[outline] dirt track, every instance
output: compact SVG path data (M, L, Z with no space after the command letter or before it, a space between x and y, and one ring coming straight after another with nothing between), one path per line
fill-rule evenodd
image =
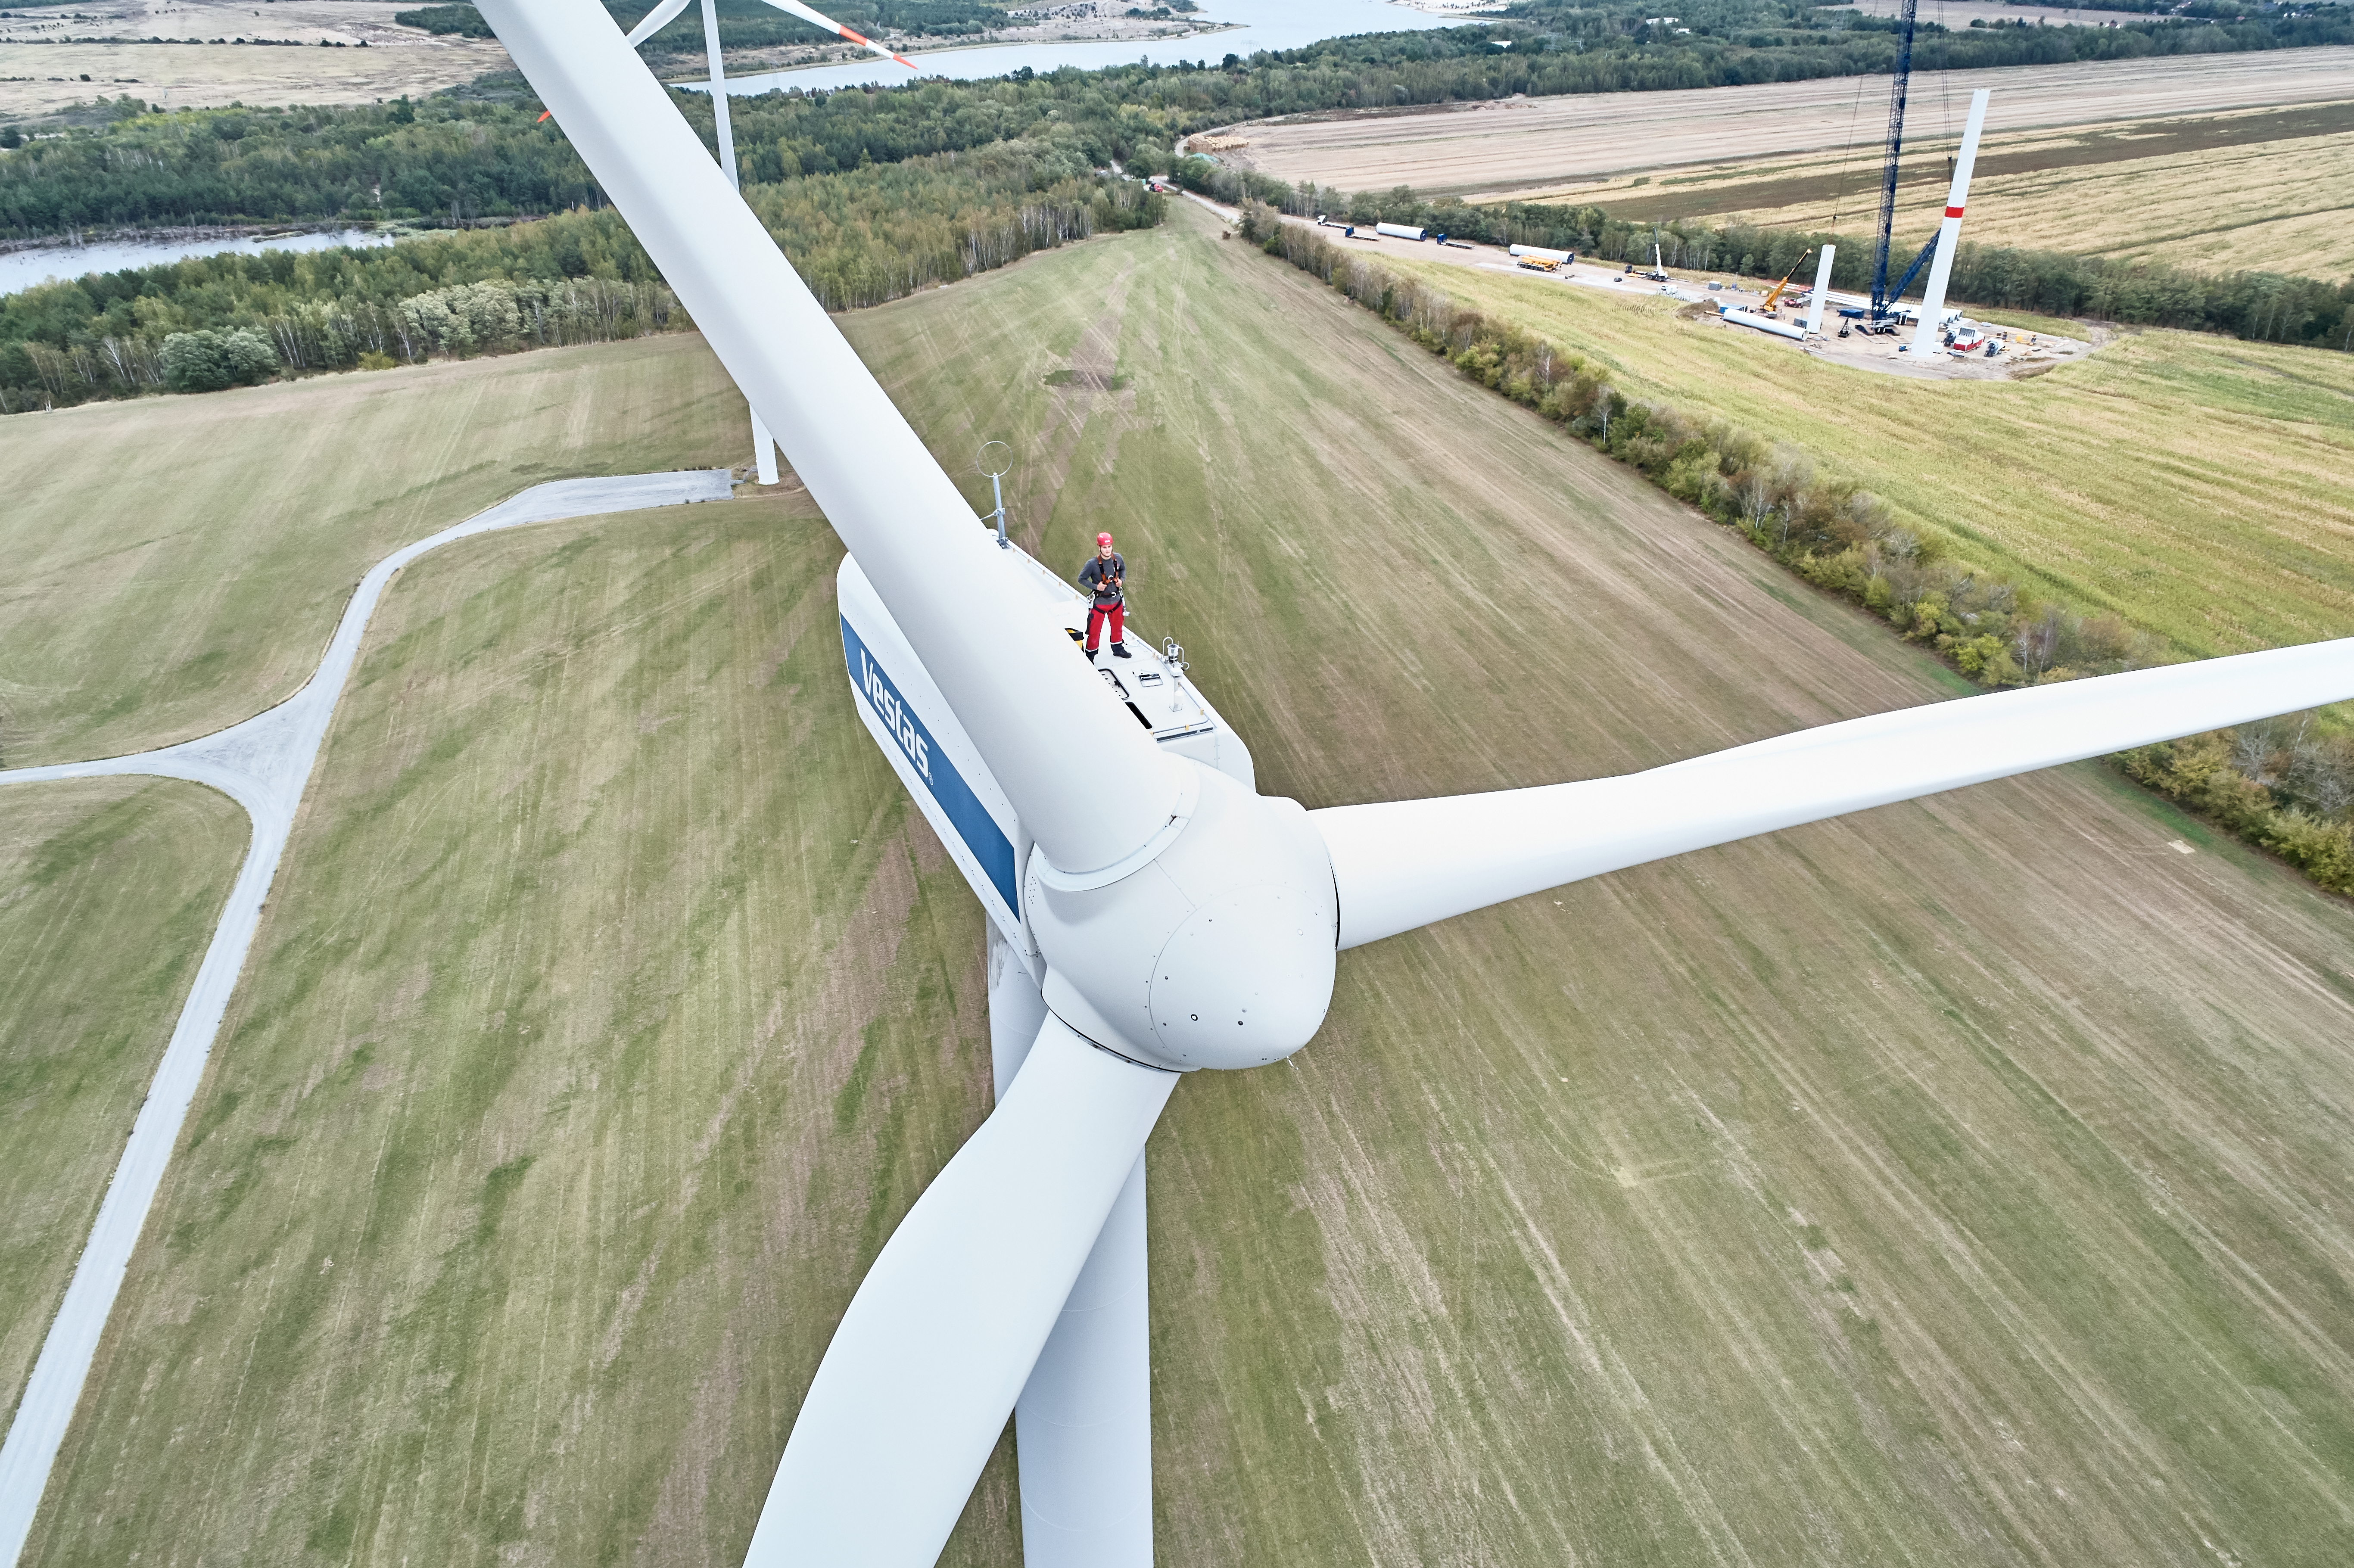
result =
M1230 160L1288 180L1310 179L1346 190L1385 189L1401 184L1429 191L1477 192L1556 185L1621 172L1876 143L1890 79L1869 77L1732 88L1513 100L1409 114L1257 124L1240 132L1251 144ZM2210 56L1914 76L1911 123L1919 136L1958 131L1968 88L1993 86L1987 134L2054 125L2179 115L2250 106L2340 101L2354 95L2354 48L2328 48L2250 55Z

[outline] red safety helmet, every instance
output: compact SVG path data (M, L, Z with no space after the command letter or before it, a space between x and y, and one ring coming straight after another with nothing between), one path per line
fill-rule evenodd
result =
M1096 544L1100 547L1111 546L1114 542L1112 535L1107 531L1097 535Z

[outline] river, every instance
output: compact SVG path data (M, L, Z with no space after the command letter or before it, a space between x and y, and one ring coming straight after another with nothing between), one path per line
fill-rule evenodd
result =
M391 237L355 229L250 238L184 240L103 240L76 245L50 245L0 254L0 296L50 280L154 265L188 258L234 252L249 254L272 249L308 251L344 246L370 246L392 243Z
M1357 34L1427 29L1478 22L1477 16L1438 16L1384 0L1205 0L1200 18L1235 24L1234 29L1183 38L1066 43L1005 44L928 51L912 56L921 75L970 79L1002 76L1026 67L1041 74L1068 66L1089 69L1133 63L1141 58L1164 66L1185 60L1218 62L1225 55L1297 48L1331 37ZM910 80L906 67L873 58L867 61L764 72L729 79L730 96L748 96L785 89L826 90Z

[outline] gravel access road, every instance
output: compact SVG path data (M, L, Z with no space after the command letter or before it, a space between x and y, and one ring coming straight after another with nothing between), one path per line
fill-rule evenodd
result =
M194 780L220 789L245 808L253 824L249 848L0 1450L0 1565L17 1563L133 1250L206 1066L216 1035L240 974L314 759L356 657L369 619L387 585L402 567L432 549L459 539L536 523L729 498L730 472L715 469L562 481L535 485L485 512L387 556L362 578L313 675L286 702L219 732L159 750L93 761L0 771L0 785L122 774L156 775Z
M1428 193L1527 191L1613 174L1785 154L1878 148L1891 78L1877 76L1724 88L1520 99L1402 114L1253 123L1227 131L1250 143L1225 159L1295 183L1304 178L1352 192L1405 185ZM1935 139L1944 128L1957 136L1970 89L1992 87L1987 134L2041 127L2188 115L2231 109L2354 100L2354 47L2241 53L1949 73L1915 72L1910 91L1909 135Z

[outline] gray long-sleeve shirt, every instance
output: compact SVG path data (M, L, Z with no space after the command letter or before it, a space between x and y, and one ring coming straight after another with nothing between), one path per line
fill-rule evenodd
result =
M1107 608L1124 601L1124 581L1126 571L1124 557L1116 552L1108 561L1099 555L1091 556L1078 574L1077 580L1082 588L1093 594L1092 602L1097 608Z

